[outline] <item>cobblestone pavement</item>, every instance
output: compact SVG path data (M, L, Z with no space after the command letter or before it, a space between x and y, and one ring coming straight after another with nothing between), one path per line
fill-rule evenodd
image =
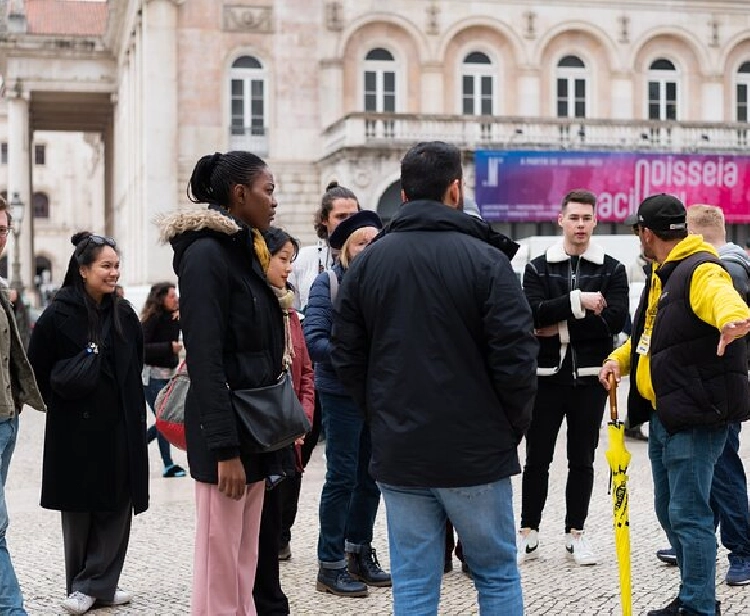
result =
M607 494L606 431L603 427L601 445L597 455L596 478L587 530L601 560L597 567L576 568L565 559L564 535L565 436L562 432L552 469L550 492L541 530L541 559L521 567L526 614L577 615L620 614L618 578L611 522L611 500ZM120 584L134 593L136 599L127 608L95 610L94 614L188 615L194 522L192 480L186 479L162 479L156 445L151 446L151 508L134 519L130 547ZM64 597L64 575L59 514L38 507L44 417L28 408L23 414L20 440L11 466L7 492L11 521L8 536L9 546L31 615L61 614L59 603ZM291 561L281 564L284 588L289 596L292 614L340 615L351 614L376 615L391 613L391 598L389 589L373 589L367 599L340 599L314 591L316 571L317 509L324 471L323 450L319 446L305 476L298 520L293 535ZM656 561L654 551L667 545L652 509L652 486L646 443L631 441L626 442L634 457L630 469L631 526L634 614L642 614L671 600L677 591L678 579L677 571ZM476 614L474 585L461 573L456 560L456 571L444 577L441 615ZM727 569L726 551L722 548L717 563L717 590L724 614L750 614L750 589L728 587L722 582ZM384 510L382 506L377 521L375 546L382 563L387 567L388 557ZM520 504L520 478L513 479L516 515ZM743 444L743 459L750 458L750 445ZM185 463L184 455L179 451L175 460Z

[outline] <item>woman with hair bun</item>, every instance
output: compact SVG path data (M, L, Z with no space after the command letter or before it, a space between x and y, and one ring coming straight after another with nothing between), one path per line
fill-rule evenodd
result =
M122 605L132 600L129 592L117 588L128 546L132 516L148 508L148 464L147 460L145 400L141 381L143 341L139 320L129 303L118 297L115 291L120 274L120 259L113 238L82 232L70 238L75 247L61 288L36 323L31 336L28 355L47 408L44 449L41 504L45 508L61 511L68 599L61 605L70 614L84 614L95 605ZM79 356L94 352L100 359L86 374L85 382L53 376L62 372L61 366L76 365Z
M195 481L196 532L192 600L192 616L256 615L253 588L258 561L259 531L265 489L273 487L284 474L283 453L255 454L249 434L239 428L231 397L231 390L259 388L275 384L284 367L285 331L282 309L265 276L272 256L261 234L270 227L276 208L274 177L263 160L249 152L237 151L204 156L197 162L190 179L188 196L193 202L209 205L192 211L180 211L161 220L162 238L172 244L180 293L180 317L191 382L185 405L185 423L189 469Z

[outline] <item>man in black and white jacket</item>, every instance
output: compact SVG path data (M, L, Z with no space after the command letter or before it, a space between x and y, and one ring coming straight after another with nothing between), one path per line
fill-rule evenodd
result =
M590 241L596 223L596 198L590 191L569 192L564 198L558 222L563 231L563 240L527 265L522 285L532 310L537 336L540 342L539 365L539 387L533 411L532 422L526 437L527 455L523 474L521 528L518 538L518 563L539 557L538 531L548 489L549 469L562 420L566 418L568 466L565 531L567 555L579 565L597 564L596 556L584 537L584 525L588 512L594 477L593 465L606 398L597 377L601 365L613 348L613 337L621 331L626 321L629 293L625 267Z

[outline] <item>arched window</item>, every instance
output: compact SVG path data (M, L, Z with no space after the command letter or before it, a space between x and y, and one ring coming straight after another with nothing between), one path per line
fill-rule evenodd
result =
M230 148L250 150L259 153L267 154L267 111L268 107L267 96L267 75L263 63L256 57L249 55L245 55L237 58L232 65L230 75Z
M559 60L556 72L556 114L558 118L585 118L587 114L587 103L588 77L586 65L577 55L566 55Z
M48 195L43 192L34 192L32 198L32 211L34 219L48 219L50 216L50 204Z
M493 64L489 56L483 52L473 51L465 56L462 65L462 114L467 115L494 115L494 95L495 89Z
M398 103L397 96L397 64L393 55L389 50L381 47L371 49L366 55L364 62L364 84L363 97L364 111L370 113L396 113ZM395 124L393 120L366 120L366 136L371 137L393 138L395 129Z
M736 77L736 120L739 122L748 122L748 91L750 88L750 61L745 61L739 68Z
M679 95L678 86L678 72L672 61L664 58L659 58L650 63L648 75L648 120L677 120L678 116Z
M392 113L396 111L396 62L391 52L383 48L374 48L367 53L365 59L364 82L364 112L381 112Z

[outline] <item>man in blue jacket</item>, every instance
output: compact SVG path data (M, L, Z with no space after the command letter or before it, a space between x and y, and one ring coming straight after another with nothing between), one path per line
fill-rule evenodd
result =
M522 615L523 603L514 542L511 476L521 471L516 449L527 428L536 387L536 361L538 345L533 334L531 313L509 261L518 246L482 221L462 213L463 183L460 151L450 144L434 142L416 144L401 162L402 195L405 202L379 238L357 258L343 280L334 312L332 364L365 416L372 433L371 473L381 488L387 511L395 615L437 614L444 556L445 523L448 516L462 539L464 554L477 588L480 611L484 614Z

